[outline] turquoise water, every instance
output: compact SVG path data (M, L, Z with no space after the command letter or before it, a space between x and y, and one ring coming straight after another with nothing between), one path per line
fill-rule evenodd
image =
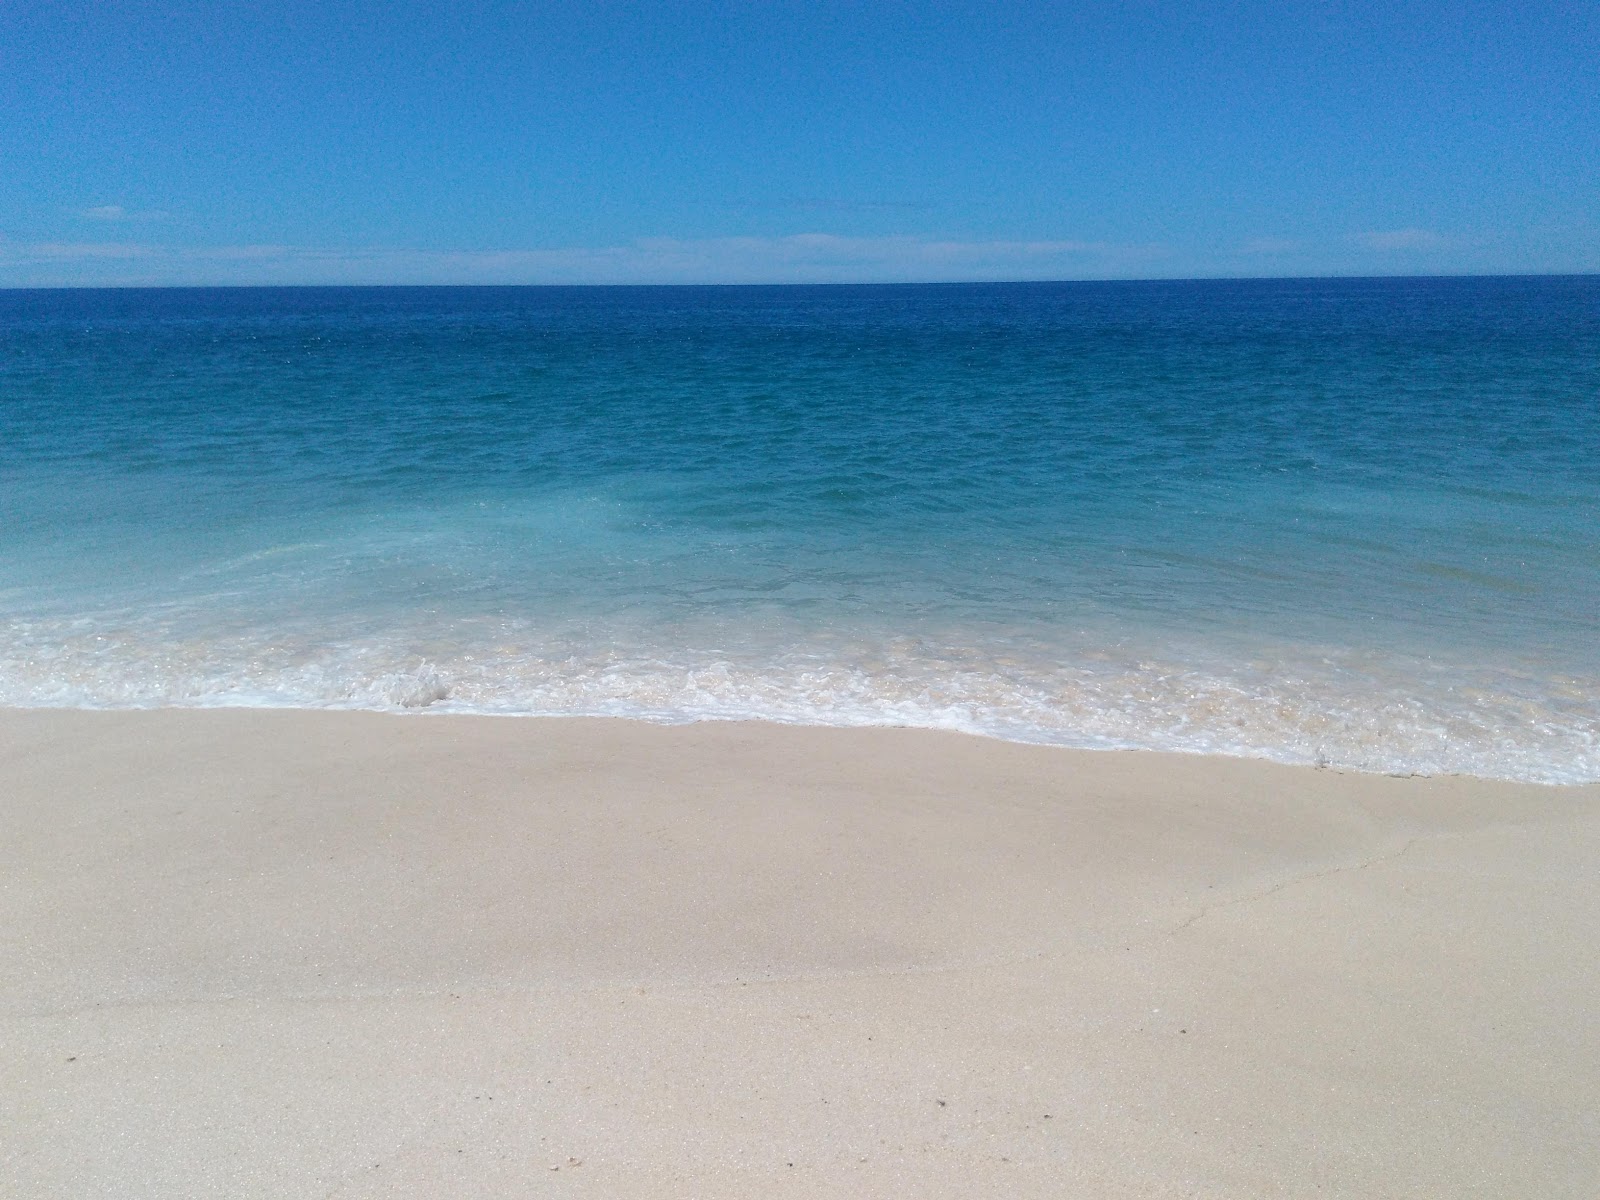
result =
M257 705L907 724L1082 746L1137 746L1248 755L1374 770L1568 781L1600 777L1600 278L1545 278L766 288L314 289L0 292L0 703L15 706Z

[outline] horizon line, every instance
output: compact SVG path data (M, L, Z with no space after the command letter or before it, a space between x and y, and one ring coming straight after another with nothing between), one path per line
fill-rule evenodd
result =
M1092 284L1293 282L1509 279L1573 279L1600 278L1600 271L1392 273L1333 273L1309 275L1203 275L1088 277L1049 279L996 278L992 279L907 280L634 282L414 283L195 283L173 284L126 283L17 285L0 283L0 292L357 290L580 289L809 288L895 288L1086 285Z

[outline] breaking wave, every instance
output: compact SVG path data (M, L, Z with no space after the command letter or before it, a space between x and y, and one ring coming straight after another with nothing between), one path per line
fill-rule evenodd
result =
M421 648L418 639L301 646L239 638L196 642L144 638L129 630L93 632L78 622L72 631L52 623L14 624L0 643L0 704L22 707L281 707L557 716L602 715L670 722L748 719L832 726L890 725L953 730L1017 741L1089 748L1137 748L1241 756L1389 774L1463 774L1547 784L1600 781L1600 688L1594 680L1310 648L1278 647L1276 658L1200 655L1194 647L1080 647L1069 657L1023 656L1010 647L953 648L920 638L890 637L766 651L521 645L504 637L478 645Z

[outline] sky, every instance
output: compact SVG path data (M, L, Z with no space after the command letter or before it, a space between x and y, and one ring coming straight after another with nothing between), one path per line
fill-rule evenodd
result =
M1591 0L1457 3L904 3L882 0L743 3L483 2L154 3L0 0L0 286L166 284L817 282L1579 272L1600 272L1600 5Z

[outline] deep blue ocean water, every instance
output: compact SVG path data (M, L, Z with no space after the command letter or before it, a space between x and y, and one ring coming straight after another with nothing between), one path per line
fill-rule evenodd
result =
M1180 748L1392 772L1458 772L1543 781L1600 780L1600 278L1270 281L846 287L0 291L0 704L22 706L280 705L924 725L1069 745Z

